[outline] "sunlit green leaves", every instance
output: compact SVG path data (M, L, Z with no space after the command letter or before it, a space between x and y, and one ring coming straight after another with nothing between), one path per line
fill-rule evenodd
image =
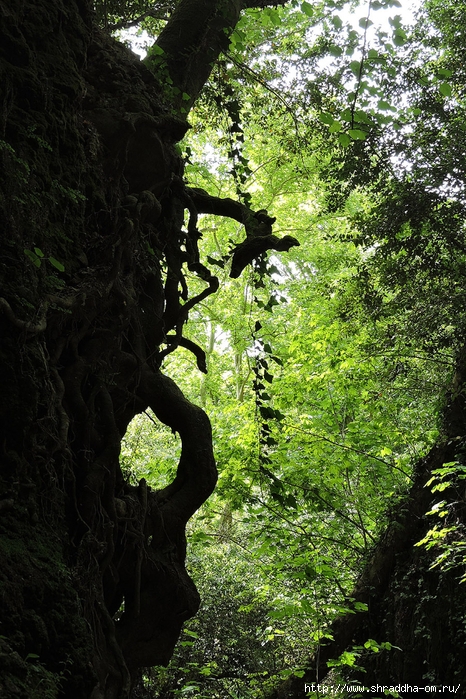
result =
M388 30L376 30L374 18L362 18L350 27L343 18L303 1L288 7L246 10L230 39L229 53L216 69L193 114L186 176L190 184L224 197L235 197L231 153L237 146L237 162L242 164L241 186L253 208L265 208L277 218L274 233L297 235L302 246L287 256L275 255L268 273L258 281L253 272L238 281L228 279L229 249L245 237L240 223L204 216L199 220L201 258L217 269L222 291L194 311L182 332L206 350L210 373L200 377L192 357L182 347L165 359L164 368L211 415L219 475L218 491L192 524L191 548L201 580L214 557L226 550L233 578L229 583L244 612L261 608L256 599L241 596L242 570L232 559L242 554L255 575L254 586L266 596L267 627L254 626L255 637L268 646L285 635L297 658L321 632L322 623L337 613L364 609L344 601L342 591L350 592L360 562L372 547L389 506L409 487L412 461L427 450L437 436L437 398L450 373L456 324L464 315L464 213L458 194L464 189L464 111L458 87L459 59L454 69L451 56L423 43L423 36L404 26L401 15L391 16ZM151 477L158 488L174 476L177 461L172 436L151 425L151 439L136 439L122 451L128 471ZM186 688L215 675L215 666L198 660ZM372 10L401 6L398 0L373 1ZM342 656L338 664L354 665L359 651ZM204 284L186 274L190 295ZM366 649L376 653L382 647L370 642ZM197 638L184 639L195 651ZM309 31L320 20L323 29Z

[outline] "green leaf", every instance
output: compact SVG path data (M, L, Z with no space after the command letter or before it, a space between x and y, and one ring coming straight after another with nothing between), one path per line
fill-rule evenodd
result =
M312 17L314 12L314 9L312 5L308 2L304 1L301 5L301 11L306 15L310 17Z
M377 107L378 109L382 109L385 111L388 109L392 110L393 108L391 104L388 103L390 102L385 102L385 100L379 100L377 103Z
M378 109L384 110L384 111L388 110L392 111L396 111L396 110L392 105L387 102L383 100L379 100L378 104L377 105Z
M393 17L389 17L389 24L395 28L400 28L401 26L401 19L402 19L400 15L397 15Z
M338 58L339 57L343 54L343 50L340 46L336 45L330 45L328 49L328 53L333 56Z
M370 124L371 120L367 113L362 110L355 110L353 114L353 117L356 122L360 122L366 124Z
M150 53L153 54L158 55L162 55L165 53L164 51L159 45L155 44L150 48Z
M358 23L361 28L365 29L371 26L373 23L371 20L366 17L361 17L363 18L360 18Z
M448 83L444 82L439 86L439 90L442 95L448 97L452 95L452 86Z
M330 125L329 130L330 133L336 133L340 131L343 127L342 123L337 121L334 121L333 124Z
M334 120L333 116L328 113L324 112L320 113L318 117L321 122L327 125L332 125L335 120Z
M269 15L273 26L276 26L274 27L280 26L281 22L281 20L279 12L274 8L270 8L270 15Z
M345 108L341 113L340 115L341 119L346 120L344 121L352 122L353 120L353 116L352 112L350 108Z
M399 27L394 31L393 36L393 40L396 46L402 46L406 43L408 38L406 32L400 27Z
M331 21L335 28L337 29L341 29L343 25L343 21L341 19L338 15L336 15L332 17Z
M40 268L41 264L41 259L32 251L28 249L24 249L24 253L28 258L36 267Z
M45 257L44 256L44 254L40 248L36 247L34 247L34 251L37 256L41 258Z
M65 269L64 265L55 258L53 257L49 257L48 259L51 264L58 270L61 272L63 272L66 270Z
M441 77L446 78L450 77L453 75L453 71L448 69L438 69L436 72L437 77Z
M365 140L367 136L366 132L359 129L350 129L348 132L350 137L354 140Z
M377 653L380 651L380 647L378 643L374 640L372 639L367 639L369 640L364 643L364 648L365 648L373 652Z
M185 634L197 639L199 638L199 634L195 632L188 629L184 629L183 631Z
M346 147L350 145L352 141L351 137L346 133L340 133L338 137L338 140L340 144L344 147Z
M349 66L351 70L356 77L359 77L361 69L361 62L359 61L352 61Z

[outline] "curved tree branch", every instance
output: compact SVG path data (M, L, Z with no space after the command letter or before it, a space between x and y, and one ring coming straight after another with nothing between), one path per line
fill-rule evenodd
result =
M222 199L217 197L211 196L201 189L193 188L188 190L191 198L198 212L228 217L233 219L244 225L246 232L246 239L236 246L232 252L233 256L230 277L237 278L248 264L268 250L287 251L294 246L299 246L299 242L291 236L278 237L272 234L272 226L276 219L263 210L255 212L245 205L229 198Z
M205 412L197 406L189 402L174 381L160 372L151 372L147 370L142 375L139 396L151 408L158 419L173 430L179 433L183 445L176 477L173 482L159 493L160 499L165 508L176 512L177 518L186 522L203 503L213 491L217 480L217 472L212 447L212 436L210 422Z

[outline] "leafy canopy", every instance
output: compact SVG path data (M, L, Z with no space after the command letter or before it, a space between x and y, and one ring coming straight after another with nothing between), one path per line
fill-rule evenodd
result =
M206 350L209 373L200 377L192 357L181 348L165 361L187 395L207 408L212 418L220 477L217 492L192 522L190 547L193 575L204 589L206 607L188 628L171 675L157 678L158 685L200 696L213 677L220 697L227 687L246 696L258 696L257 677L275 677L305 666L329 621L344 610L359 611L350 598L352 585L398 497L409 487L412 465L438 437L442 395L465 339L464 271L464 99L466 79L462 57L464 21L457 3L425 2L411 27L404 24L399 1L375 2L363 7L336 2L318 4L289 2L285 7L245 10L191 114L192 129L182 145L188 184L274 212L278 232L295 235L302 245L285 259L259 260L246 279L229 279L227 251L238 239L238 224L211 216L202 217L201 253L220 276L220 293L205 300L191 315L185 334ZM144 477L157 488L174 476L173 437L142 416L127 435L123 457L130 477ZM154 37L164 20L147 14L140 26ZM124 18L127 24L144 8L126 4ZM218 559L225 574L221 587L229 599L218 598ZM376 12L388 11L388 23L377 29ZM106 11L121 19L122 10L109 4ZM184 647L195 653L187 671ZM212 623L212 617L225 619L222 630ZM255 571L246 584L244 566ZM246 626L254 636L243 639Z

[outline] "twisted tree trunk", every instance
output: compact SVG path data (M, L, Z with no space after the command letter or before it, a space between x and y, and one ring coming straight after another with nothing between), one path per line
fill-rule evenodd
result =
M194 352L201 369L206 368L202 350L181 336L190 308L218 288L218 282L198 257L197 209L183 180L183 164L174 147L189 127L179 108L179 93L167 90L168 83L190 92L189 106L195 100L241 10L239 1L182 1L159 39L164 62L148 67L96 27L88 0L3 0L0 4L0 159L0 227L2 239L0 250L0 467L0 695L5 698L52 696L112 699L128 697L140 667L168 662L183 622L197 612L199 596L185 569L185 523L215 488L216 476L209 420L161 371L163 357L182 343ZM182 452L175 481L155 492L142 480L136 487L126 481L119 466L120 442L132 417L148 408L181 436ZM206 283L205 291L191 297L183 275L186 266ZM185 210L189 211L189 225L184 227Z

